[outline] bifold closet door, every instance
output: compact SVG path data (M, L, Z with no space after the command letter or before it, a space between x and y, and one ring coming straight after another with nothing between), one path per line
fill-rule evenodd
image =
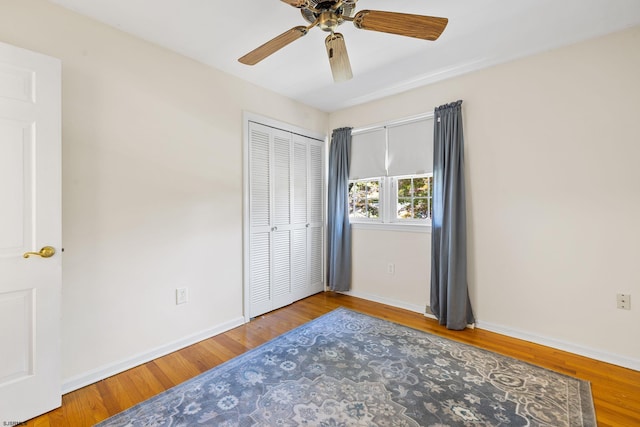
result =
M309 280L307 296L320 292L324 290L324 252L323 248L324 224L324 166L323 143L312 139L308 139L309 155L309 162L308 215L309 219L307 252L308 264L308 272Z
M257 316L323 290L323 172L323 142L314 139L256 123L249 122L249 277L248 291L249 297L249 317Z
M249 196L250 202L249 223L249 283L248 292L250 317L253 317L271 310L272 303L271 288L271 201L272 194L271 187L271 135L269 129L250 123L249 132Z
M323 290L323 215L324 199L323 186L324 178L322 142L317 140L299 135L294 135L294 213L293 236L294 257L292 263L292 268L295 273L292 288L296 300L312 295Z
M294 301L291 290L291 200L291 154L292 134L276 129L272 130L273 138L273 175L273 218L271 230L273 252L272 273L272 289L273 309L287 305Z
M308 239L307 235L308 231L308 163L309 159L307 142L300 135L295 135L293 147L293 204L292 239L292 294L296 301L307 296L308 278L308 272L307 245Z
M249 304L250 316L254 317L291 302L290 246L290 156L291 134L255 123L250 123L249 154L249 167L250 231L249 244L250 248L249 261L250 265Z

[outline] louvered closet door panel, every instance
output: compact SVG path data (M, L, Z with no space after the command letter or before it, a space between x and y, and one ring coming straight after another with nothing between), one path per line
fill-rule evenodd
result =
M266 227L270 227L271 223L271 203L270 154L270 143L271 137L270 128L253 123L250 123L250 148L249 165L250 171L249 175L250 186L249 190L250 194L250 222L252 228Z
M307 172L308 146L305 141L300 141L301 137L297 135L294 141L293 174L293 220L293 224L299 224L306 225L307 221Z
M309 295L320 292L324 289L323 258L323 227L311 227L309 231L309 288Z
M278 130L274 130L274 147L273 151L274 167L274 225L279 227L290 225L291 215L291 160L290 156L291 148L291 134Z
M276 231L272 233L273 243L273 299L274 309L293 303L291 287L291 265L290 261L291 253L291 246L290 231Z
M323 226L324 210L324 164L323 147L321 143L312 139L309 143L309 185L308 196L309 200L308 204L310 223L308 230L308 272L309 276L308 293L310 295L322 291L324 288L323 236L324 230Z
M308 142L300 135L294 135L293 166L293 210L292 233L292 291L294 300L300 299L306 297L306 289L308 285L307 256L307 207L308 199L307 195L308 185Z
M249 262L250 284L248 289L250 318L272 310L273 305L271 281L272 265L271 245L272 201L271 157L273 136L270 128L254 123L250 123L249 132L249 185L250 211Z
M274 221L272 230L273 254L273 262L272 266L273 272L272 280L273 296L273 309L278 308L291 303L291 253L290 248L291 240L290 236L291 228L291 205L292 201L291 192L291 155L292 137L290 133L274 129L274 146L273 150L274 170L274 208L273 213Z
M297 229L292 230L291 260L292 278L291 286L294 300L297 300L308 296L307 291L308 286L307 251L307 234L308 232L306 227L302 227Z
M252 233L250 241L250 287L249 291L250 305L250 317L254 317L272 310L271 281L271 232L264 232L262 233Z
M323 201L324 197L323 190L323 180L324 176L323 171L323 151L320 143L311 140L309 144L309 154L310 158L309 165L309 187L308 191L309 207L309 222L313 225L321 225L323 222Z

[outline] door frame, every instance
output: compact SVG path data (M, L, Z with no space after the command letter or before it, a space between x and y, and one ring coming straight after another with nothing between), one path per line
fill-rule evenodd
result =
M324 153L323 154L325 159L327 158L328 135L306 129L287 123L251 112L243 111L242 123L243 129L243 245L243 315L246 324L252 319L249 317L250 309L249 289L250 273L249 269L250 265L249 259L250 253L250 214L249 210L250 204L250 197L249 186L250 182L249 171L249 140L250 136L249 127L250 122L252 122L321 141L323 142ZM323 175L323 197L326 201L327 175L326 161L325 161ZM323 222L323 226L326 227L326 203L324 203ZM325 239L323 239L323 255L325 252Z

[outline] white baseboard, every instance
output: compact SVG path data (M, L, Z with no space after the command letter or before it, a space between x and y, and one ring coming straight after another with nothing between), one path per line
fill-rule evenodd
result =
M627 357L595 349L556 339L542 336L506 327L488 322L476 321L477 328L542 345L561 350L593 359L627 368L638 371L640 371L640 360Z
M429 318L433 320L438 320L436 316L434 314L430 313L423 313L425 317Z
M232 329L245 323L244 317L239 317L211 328L153 349L147 352L141 353L120 361L100 367L68 379L64 380L62 384L62 394L65 394L125 371L196 343Z
M484 322L477 320L474 325L467 325L468 328L477 328L546 346L586 357L630 369L640 371L640 360L619 355L559 340L509 328L488 322ZM412 311L422 314L429 318L436 319L432 314L425 313L426 309L426 305L415 305L364 292L354 291L347 291L342 293L375 302L382 303L387 305Z
M403 301L396 300L369 293L356 291L347 291L345 292L339 292L341 293L355 297L365 299L371 301L380 303L394 307L405 309L411 311L425 315L426 303L422 305L410 304Z

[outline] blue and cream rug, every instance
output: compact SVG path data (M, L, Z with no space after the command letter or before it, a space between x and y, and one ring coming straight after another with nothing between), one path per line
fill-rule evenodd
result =
M291 331L99 424L103 427L146 426L210 426L225 427L276 426L361 427L390 426L414 427L423 426L596 426L595 416L589 383L490 352L345 309L338 309Z

